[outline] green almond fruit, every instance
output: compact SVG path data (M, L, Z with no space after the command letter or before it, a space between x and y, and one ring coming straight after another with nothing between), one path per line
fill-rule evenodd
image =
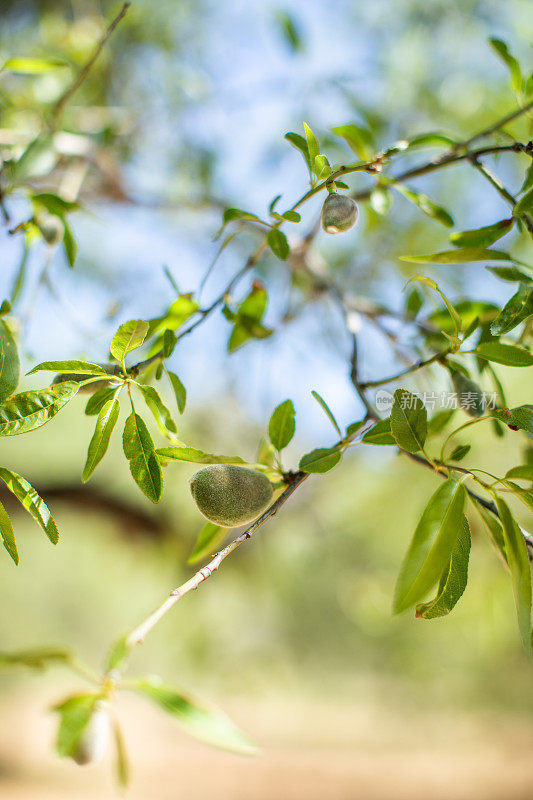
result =
M228 528L242 526L256 519L271 503L273 495L272 485L264 474L253 469L237 465L215 464L204 467L190 478L190 487L193 498L201 514L209 521L217 525Z
M353 227L358 217L358 209L354 200L347 195L336 193L330 193L326 199L322 208L321 219L322 226L325 232L331 234L335 234L346 231Z

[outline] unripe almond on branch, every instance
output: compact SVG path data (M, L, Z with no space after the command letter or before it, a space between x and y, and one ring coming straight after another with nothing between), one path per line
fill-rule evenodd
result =
M109 714L105 703L97 703L89 721L71 756L78 765L85 765L101 761L105 754L109 743L110 723Z
M477 384L459 371L453 371L451 374L452 383L454 390L457 394L458 406L468 415L474 418L478 418L484 415L485 409L485 401L483 392Z
M273 494L272 485L266 476L262 473L250 468L236 465L217 464L204 467L193 475L190 480L190 487L193 498L201 514L212 523L224 527L237 527L251 522L265 510L271 502Z
M354 200L348 196L334 192L328 195L324 203L321 216L322 227L326 233L334 234L344 232L352 228L356 221L358 216L358 209Z

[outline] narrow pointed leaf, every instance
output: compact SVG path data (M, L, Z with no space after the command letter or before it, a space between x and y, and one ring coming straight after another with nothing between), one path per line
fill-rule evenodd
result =
M183 414L186 404L186 389L185 387L177 375L173 372L167 370L167 374L174 392L179 413Z
M148 332L149 322L142 320L131 320L120 326L111 343L110 349L111 353L119 362L123 360L128 353L142 345Z
M153 701L175 718L189 735L213 745L238 752L251 753L255 749L249 740L222 711L164 685L154 678L148 678L135 681L134 690Z
M512 218L502 220L493 224L476 229L454 232L449 238L451 243L458 248L466 248L479 247L486 248L502 237L507 234L514 224L514 218Z
M294 436L295 430L295 411L294 406L291 400L286 400L275 408L270 419L268 428L270 440L275 448L280 451L286 447Z
M40 371L51 371L60 374L86 374L103 375L109 377L109 373L100 365L89 362L78 360L69 360L65 361L52 361L40 363L26 374L30 375Z
M451 612L464 592L468 581L468 568L470 548L471 547L470 530L467 518L463 514L456 541L451 553L450 560L441 577L436 596L432 601L416 606L416 618L430 619L447 615Z
M395 445L396 441L391 432L391 422L390 417L378 421L371 429L364 434L361 440L364 444L379 445Z
M98 416L94 433L89 445L87 457L83 473L83 482L87 482L97 466L104 456L107 451L111 435L118 419L120 408L119 398L115 397L107 401L100 411Z
M529 287L522 284L514 296L506 304L493 322L491 323L490 330L493 336L499 336L512 330L533 314L533 286Z
M173 460L196 463L209 464L245 464L249 463L237 456L229 456L210 454L198 449L186 446L173 446L157 449L157 455L163 460Z
M299 470L309 473L324 473L334 468L341 460L342 454L337 448L318 448L305 455L300 459L299 466Z
M463 485L449 478L445 483L440 486L431 498L423 513L401 567L396 586L393 607L395 612L398 613L418 603L434 586L449 562L462 522L466 493Z
M325 412L339 436L342 440L342 434L339 426L331 410L324 399L320 395L319 393L314 390L313 389L311 393Z
M60 757L72 756L75 752L82 736L91 718L100 697L96 694L78 694L70 697L52 709L60 715L60 722L56 742L56 751Z
M482 248L480 247L470 247L455 250L439 252L425 255L405 256L400 256L400 260L416 263L461 263L491 260L499 260L512 261L510 254L501 251Z
M516 345L503 344L499 342L484 342L479 344L475 351L475 355L492 362L514 367L528 367L533 365L533 354L524 348Z
M54 544L58 543L59 534L55 523L51 515L49 508L30 483L24 478L18 474L4 467L0 467L0 478L44 531L50 541Z
M130 767L122 730L117 719L113 719L113 736L115 745L116 763L116 776L118 785L122 789L128 788L130 777Z
M169 410L163 402L157 391L154 387L138 383L138 387L141 391L148 407L152 413L157 424L163 434L168 436L168 433L176 433L177 429L176 424L172 418Z
M531 649L531 617L532 595L531 570L526 543L524 538L507 505L501 498L497 497L496 503L502 524L507 558L510 570L520 632L524 646L528 653Z
M75 396L79 389L79 383L66 381L46 389L21 393L13 396L8 400L0 405L0 436L8 436L22 434L40 427L48 422Z
M1 502L0 505L0 534L4 546L15 564L18 565L19 559L14 533L10 518Z
M218 547L222 543L228 532L229 528L224 528L210 522L206 522L200 531L196 542L187 562L189 564L194 564L206 557L213 554Z
M0 320L0 402L5 401L16 389L19 381L20 371L20 365L16 342L8 326L4 320Z
M98 389L89 399L86 405L84 413L88 416L94 416L99 414L104 405L117 394L117 389L114 387L103 387L105 388Z
M163 479L161 467L157 456L152 438L142 418L133 411L126 421L123 434L123 450L130 463L130 471L135 481L146 496L155 503L160 500L163 489Z
M399 389L394 392L394 401L390 416L391 432L399 447L410 452L416 452L423 449L427 434L427 412L420 398L405 390Z

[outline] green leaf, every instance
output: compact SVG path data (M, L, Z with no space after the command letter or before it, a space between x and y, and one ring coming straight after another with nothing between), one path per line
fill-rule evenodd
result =
M451 243L460 248L474 248L478 247L485 248L489 246L502 237L507 234L514 224L514 219L511 217L481 228L452 233L449 238Z
M533 464L526 464L509 469L504 478L524 479L522 480L533 481ZM533 411L532 416L533 418Z
M56 751L60 757L70 756L74 754L95 709L95 705L100 700L99 695L93 693L73 695L52 709L60 715L60 721L56 743Z
M45 58L15 57L7 60L2 66L0 71L9 70L7 71L23 74L40 74L60 68L69 67L68 62L59 59Z
M119 398L115 397L107 401L99 412L93 436L89 445L87 457L82 478L84 482L88 481L97 466L104 456L107 451L111 435L118 419L120 408Z
M528 653L531 649L531 614L532 596L531 571L527 548L524 538L507 505L501 498L497 496L496 503L503 528L503 532L508 563L510 569L520 632L524 646Z
M533 286L529 287L522 283L514 296L510 299L496 318L490 325L490 331L493 336L499 336L509 332L533 314Z
M26 374L30 375L40 371L49 371L61 374L87 374L102 375L109 377L109 373L104 370L100 365L88 362L77 360L69 360L65 361L52 361L40 363Z
M223 224L225 225L232 221L237 220L260 221L258 216L250 212L237 208L229 208L224 211L223 218Z
M186 404L186 389L177 375L171 371L167 371L167 374L173 389L179 413L183 414Z
M12 167L13 179L17 182L23 182L31 178L39 177L49 174L54 168L58 157L53 145L53 140L51 136L39 136L31 141L18 160Z
M483 521L491 539L492 543L500 555L505 565L508 564L502 525L497 517L481 505L478 501L474 501L474 505L476 508Z
M111 343L110 349L112 356L121 363L128 353L142 345L148 332L149 323L143 320L131 320L120 326Z
M4 467L0 467L0 479L3 480L9 490L15 495L22 505L42 528L50 541L54 544L58 543L59 534L55 523L51 515L49 508L30 483L24 478L18 474Z
M424 255L410 256L400 256L400 260L416 263L462 263L489 260L503 260L508 261L512 260L511 256L505 252L478 247L469 247L455 250L447 251Z
M80 387L79 383L66 381L46 389L21 393L13 396L8 400L0 405L0 436L17 435L36 429L50 421L76 394Z
M297 149L301 152L305 160L310 173L311 173L311 162L310 158L309 151L306 139L299 134L292 132L288 132L284 138Z
M458 337L462 327L462 321L460 316L456 309L440 289L435 281L425 276L412 277L408 282L408 284L415 281L425 284L438 293L444 302L454 324L455 330L455 335Z
M426 194L413 191L402 184L397 182L390 183L394 189L415 205L428 217L437 221L447 227L453 227L454 223L453 219L449 213L443 208L432 201Z
M210 454L198 449L185 446L174 446L170 447L160 448L156 451L159 457L164 460L173 460L206 464L244 464L249 463L237 456L227 456Z
M107 656L105 668L106 673L113 670L121 670L125 665L131 651L133 645L129 644L129 634L123 634L114 642Z
M68 263L71 268L74 266L77 257L78 249L78 245L70 226L64 219L64 227L63 244Z
M163 435L168 435L168 433L177 433L177 428L168 408L164 404L158 392L154 387L142 384L136 384L142 393L145 401Z
M361 440L364 444L379 445L396 445L396 441L391 432L391 422L390 417L378 421L371 429L364 434Z
M49 192L40 192L32 195L32 202L35 204L44 208L51 213L63 219L66 214L76 210L80 207L78 203L73 201L69 201L56 194Z
M340 439L342 439L342 433L338 424L331 410L324 399L320 395L319 393L314 390L313 389L311 393L325 412L339 436Z
M124 789L128 788L130 777L130 768L123 735L120 725L115 717L112 721L113 735L115 744L116 762L116 773L118 786Z
M396 614L418 603L433 587L442 574L450 560L457 537L462 525L463 511L466 495L464 487L452 479L448 479L434 493L425 509L416 529L411 543L401 567L396 586L393 607Z
M526 272L523 268L519 269L516 267L508 267L498 266L490 267L485 268L501 279L511 282L523 282L529 285L533 283L533 272Z
M355 435L363 426L367 420L363 420L357 421L349 424L346 429L346 437L350 437Z
M511 54L506 43L496 38L490 38L489 42L495 51L500 57L509 69L510 75L510 82L513 92L520 94L522 93L523 85L523 79L519 62Z
M268 427L270 440L275 448L280 451L286 447L294 436L295 430L295 411L294 406L291 400L286 400L276 407L271 416Z
M301 220L301 216L298 212L291 210L287 210L289 211L284 212L281 216L286 220L293 223L299 223Z
M344 139L352 150L361 161L367 161L371 159L375 149L374 138L372 133L368 128L351 124L338 126L332 129L333 134Z
M467 518L463 514L456 541L451 553L450 561L441 576L436 597L431 601L417 606L415 616L419 618L430 619L447 615L451 612L464 592L468 579L468 566L471 543L470 530Z
M533 186L522 196L518 203L514 206L513 210L514 216L520 216L524 214L533 210Z
M20 365L16 342L8 326L4 320L0 320L0 402L5 401L16 389L18 384L20 373Z
M430 133L417 136L409 140L409 149L420 147L444 146L448 147L455 144L455 140L445 135L438 133Z
M310 160L311 165L314 165L315 160L320 152L318 142L313 132L309 126L305 122L303 123L306 136L307 143Z
M421 400L415 395L403 389L397 389L394 393L394 402L391 410L390 421L392 434L399 447L410 452L416 452L423 449L427 434L427 412Z
M527 170L525 176L523 184L520 188L519 193L524 192L533 187L533 160Z
M484 342L479 344L474 352L476 356L480 357L489 361L509 366L518 367L528 367L533 365L533 355L526 349L516 345L503 344L499 342Z
M19 558L13 528L9 517L2 503L0 503L0 534L5 548L16 565L19 563ZM0 656L0 664L1 662L1 654Z
M495 416L501 421L515 429L522 430L533 436L533 405L524 405L510 409L494 409L492 413Z
M163 352L163 356L165 359L169 358L172 354L174 350L177 343L177 339L175 335L172 330L166 329L163 333L163 344L162 348Z
M93 416L99 414L104 405L113 397L114 397L117 391L116 387L103 387L94 392L89 399L86 405L84 413L88 416Z
M290 250L287 238L283 232L277 229L271 229L267 236L267 242L273 253L281 260L286 260L289 254Z
M470 450L472 445L458 445L452 452L450 456L449 455L449 460L457 462L463 460Z
M327 178L331 173L331 168L329 164L328 159L323 155L316 155L314 162L314 171L317 176L318 180L323 180Z
M177 720L188 734L212 745L237 752L248 753L253 752L254 748L248 739L223 712L213 706L209 706L193 698L164 685L155 676L146 679L136 680L134 686L134 690L155 702Z
M20 665L39 670L43 670L52 663L68 663L72 661L71 652L63 648L49 647L39 647L26 650L8 653L4 653L0 652L0 666Z
M187 561L188 564L194 564L211 554L216 550L223 541L227 534L229 529L221 527L210 522L206 522L200 531L195 545Z
M301 458L299 464L299 469L304 472L311 473L324 473L334 468L341 460L342 454L336 447L330 448L321 448L315 449Z
M154 503L158 502L161 497L163 489L163 477L161 468L150 433L141 417L133 411L126 421L123 434L123 447L126 457L130 463L130 471L135 481L146 496Z

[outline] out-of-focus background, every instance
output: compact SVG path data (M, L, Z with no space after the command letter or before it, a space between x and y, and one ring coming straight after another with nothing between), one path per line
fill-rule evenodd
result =
M215 700L261 745L259 756L243 759L191 743L168 718L127 696L121 706L133 768L132 798L351 798L531 798L532 667L521 652L509 579L474 519L470 585L452 616L431 622L390 615L394 578L415 525L437 479L375 447L351 454L331 475L311 478L259 535L228 560L218 574L165 618L134 657L132 670L162 675L167 682ZM163 268L167 266L181 291L196 291L218 246L213 240L224 207L233 205L262 213L277 193L291 203L305 191L304 163L282 136L307 121L328 145L333 160L350 160L349 152L327 132L337 124L372 122L382 144L433 129L464 137L515 107L504 66L487 47L488 36L502 37L527 65L532 32L529 4L520 0L382 0L367 4L336 0L277 2L136 0L69 112L72 130L93 144L97 156L81 198L86 210L72 218L81 253L72 272L58 251L48 267L46 284L39 280L47 255L45 244L32 249L18 306L25 363L78 356L105 361L111 335L122 320L160 315L176 294ZM191 571L186 562L201 523L187 490L188 465L167 466L165 496L157 508L144 499L131 480L118 435L87 489L81 490L80 474L95 418L82 417L77 398L50 424L32 435L3 440L1 462L26 476L48 499L63 535L55 550L25 516L13 511L21 557L19 568L0 557L1 647L7 651L40 643L69 643L90 663L99 665L111 640L135 624ZM332 431L309 391L323 393L344 425L362 415L348 380L348 344L336 309L319 297L300 311L301 298L280 261L266 257L257 271L269 289L272 336L227 355L228 324L222 317L211 319L177 348L171 362L188 389L188 409L180 422L180 439L213 452L236 452L251 460L274 405L291 396L297 408L297 436L288 451L289 467L309 448L330 443ZM6 800L107 798L115 795L107 767L80 769L53 756L52 702L80 685L58 671L43 676L3 672L0 699L0 797ZM350 292L401 307L403 282L420 271L396 261L401 253L446 249L447 232L399 197L387 218L364 207L358 227L339 242L319 234L316 253ZM0 9L0 57L43 55L83 63L118 5L94 0L3 0ZM508 216L506 205L472 169L457 165L416 182L469 228ZM56 100L69 77L61 72L19 77L18 104L2 103L0 131L18 129L24 138L39 130L31 103ZM456 300L468 288L487 301L500 303L510 295L505 286L476 264L424 268ZM256 243L253 232L227 246L203 291L206 301L216 295ZM387 341L372 328L362 328L362 373L369 378L387 374L396 365ZM517 462L508 443L483 431L474 437L473 457L500 474ZM22 241L1 233L0 295L9 297L22 259ZM512 406L532 401L526 379L502 368ZM517 190L525 162L503 157L495 166L508 185ZM444 389L443 376L428 372L423 389ZM14 217L24 214L24 199L9 204ZM320 200L304 213L309 228L319 208ZM368 176L356 176L349 186L365 188ZM243 298L250 286L243 282L234 293ZM25 386L42 385L34 375Z

